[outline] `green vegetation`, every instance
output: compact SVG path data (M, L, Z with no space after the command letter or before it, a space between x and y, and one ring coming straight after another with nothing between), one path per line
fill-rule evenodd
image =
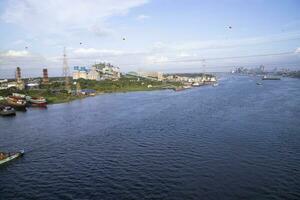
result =
M151 90L164 89L173 88L180 85L180 83L172 83L172 84L160 81L151 80L142 78L137 78L133 76L124 76L117 81L108 80L98 81L96 81L80 79L77 81L80 83L81 89L92 89L98 92L99 93L121 92L134 91L140 91Z
M144 91L166 89L170 89L176 87L181 86L181 83L170 83L134 77L135 76L122 76L118 81L108 80L96 81L92 80L88 80L80 79L76 81L80 83L81 89L91 89L96 91L96 93L106 93L121 92L140 91ZM19 90L15 88L11 88L7 90L0 90L0 96L8 96L15 92L23 94L34 97L44 96L47 99L48 103L59 103L68 102L77 99L84 98L84 96L79 96L75 95L76 91L76 85L73 84L71 89L72 93L71 94L66 91L64 83L62 78L54 78L49 80L51 84L47 85L43 85L38 89L23 90Z

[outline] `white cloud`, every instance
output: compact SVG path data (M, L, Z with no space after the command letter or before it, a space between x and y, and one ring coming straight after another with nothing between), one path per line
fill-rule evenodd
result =
M159 55L149 55L151 56L147 56L145 60L146 62L146 64L162 64L169 61L169 58L167 56Z
M121 0L123 1L115 0L50 0L46 1L38 0L10 0L1 17L2 20L7 23L12 23L27 29L28 31L58 34L60 32L74 31L84 29L88 29L96 25L101 26L111 16L127 14L130 9L145 4L149 0Z
M80 48L73 50L73 52L74 56L85 57L89 57L106 56L111 56L122 55L123 53L122 51L118 50L101 49L89 48Z
M181 43L170 43L166 44L161 42L158 42L153 45L153 50L158 51L164 51L168 52L173 51L173 52L177 51L184 51L207 50L220 50L224 49L235 48L243 46L248 46L255 45L272 43L298 39L300 38L300 34L299 30L294 32L290 32L278 34L264 36L258 37L240 38L232 39L214 40L196 41L189 41Z
M96 34L97 36L102 37L113 35L115 34L115 31L112 29L108 28L95 25L95 27L94 25L91 29L90 27L90 31Z
M10 58L19 57L26 57L31 56L29 52L24 50L23 51L9 50L8 51L0 53L0 57L12 57Z
M33 54L28 51L22 50L24 51L11 50L9 50L4 52L0 52L0 78L11 77L12 77L14 73L14 69L18 66L24 69L26 75L28 78L31 74L31 69L36 68L34 69L39 69L38 70L41 75L41 68L45 66L46 60L43 56L35 54Z
M137 16L137 18L136 19L140 21L144 21L150 18L150 16L142 14L142 15Z
M178 55L179 58L184 58L197 57L198 56L197 53L190 53L184 52L180 52Z

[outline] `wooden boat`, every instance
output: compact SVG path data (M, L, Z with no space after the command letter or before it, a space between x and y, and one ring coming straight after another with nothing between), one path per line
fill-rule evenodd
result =
M47 107L47 102L45 98L43 97L30 97L27 99L30 106L37 107Z
M26 95L18 93L12 93L12 96L17 97L24 99L26 98Z
M15 159L19 157L23 156L24 152L24 150L21 150L21 151L14 153L10 153L0 152L0 165L6 163Z
M185 88L181 87L176 87L175 86L174 91L176 91L176 92L185 90Z
M3 116L7 116L16 115L15 109L10 106L0 106L0 115Z
M26 100L24 100L24 98L14 96L11 96L7 97L7 104L12 107L18 110L26 110Z

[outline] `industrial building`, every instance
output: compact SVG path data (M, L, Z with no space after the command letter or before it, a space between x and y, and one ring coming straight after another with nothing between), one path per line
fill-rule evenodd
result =
M153 79L160 81L162 81L164 78L163 73L159 72L152 72L140 71L136 73L138 74L138 75L142 77Z
M91 69L88 69L88 67L82 66L74 66L73 70L73 79L76 80L82 78L82 79L93 80L104 80L106 79L117 80L122 76L118 67L115 67L109 64L101 63L100 63L92 66Z

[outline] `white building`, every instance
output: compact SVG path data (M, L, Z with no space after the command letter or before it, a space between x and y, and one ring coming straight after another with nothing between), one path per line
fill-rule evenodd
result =
M75 80L82 78L82 79L95 80L111 79L116 80L120 78L121 76L120 69L109 64L105 64L99 63L101 64L97 64L93 65L91 69L87 69L86 67L82 67L76 66L74 67L73 78Z
M6 79L2 80L0 80L0 90L7 89L8 87L8 80Z
M88 71L86 67L84 67L74 66L73 79L76 80L81 78L83 79L87 79L87 71Z
M138 72L138 75L146 78L157 79L155 80L162 81L164 79L163 74L164 73L158 72Z
M74 71L73 74L73 79L76 80L82 78L83 79L87 79L87 72L85 71Z
M100 80L100 75L96 68L97 67L91 67L93 68L89 71L88 71L87 75L87 79L92 80Z

